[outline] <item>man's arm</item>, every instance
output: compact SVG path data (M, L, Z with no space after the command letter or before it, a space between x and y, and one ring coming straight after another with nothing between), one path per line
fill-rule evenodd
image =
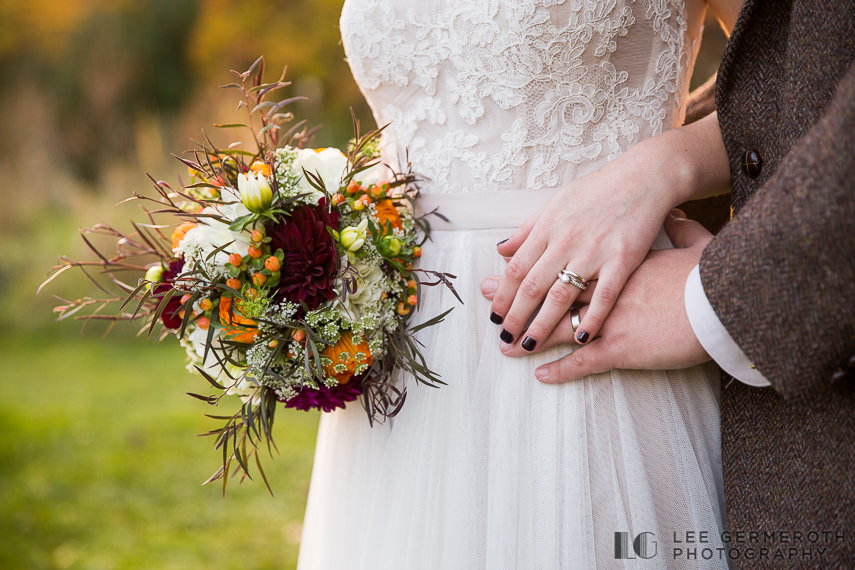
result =
M737 216L706 248L700 262L701 277L708 299L725 328L759 370L784 397L795 396L827 381L855 354L855 67L849 68L824 116L786 155L772 178L754 195Z

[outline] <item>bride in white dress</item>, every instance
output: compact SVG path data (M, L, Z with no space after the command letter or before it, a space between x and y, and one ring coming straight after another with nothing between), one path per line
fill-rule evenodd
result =
M341 20L344 47L351 69L384 132L386 162L411 162L414 170L430 179L423 187L425 209L438 206L451 222L434 221L433 241L425 245L422 266L455 274L462 307L444 287L426 289L416 323L456 305L444 324L419 332L426 360L448 385L436 390L408 382L408 399L400 415L372 428L358 404L322 416L298 563L300 569L517 569L683 567L688 563L671 557L672 532L709 531L710 548L722 547L719 536L726 528L720 457L718 371L710 365L675 371L613 371L563 385L545 385L535 381L534 370L571 352L571 347L558 347L519 358L508 358L499 351L499 329L489 321L490 304L479 292L482 278L503 273L505 262L494 249L565 184L599 169L637 142L682 124L686 97L706 4L695 0L346 0ZM658 554L650 557L615 558L616 532L653 532ZM727 560L697 558L692 568L724 568Z

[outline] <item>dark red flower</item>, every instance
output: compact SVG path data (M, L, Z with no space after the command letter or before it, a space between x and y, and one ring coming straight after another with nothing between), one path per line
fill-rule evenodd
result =
M362 392L361 383L355 379L347 383L330 388L323 386L317 389L311 388L302 388L295 397L283 401L286 407L306 411L316 409L330 412L338 408L346 408L346 403L357 399Z
M278 288L277 298L297 303L304 301L310 310L314 310L325 300L333 299L336 295L332 287L332 278L336 269L336 249L332 238L326 227L337 228L339 213L327 211L326 199L321 199L317 206L298 206L290 216L278 224L268 228L267 234L271 239L271 250L283 249L284 257L280 270L281 276Z
M163 281L153 287L152 294L152 298L159 299L163 298L173 286L175 279L182 274L184 265L183 259L178 259L170 262L169 266L165 269L162 276ZM161 319L165 327L171 329L179 329L183 320L179 315L182 304L181 299L182 294L176 293L170 299L161 314Z

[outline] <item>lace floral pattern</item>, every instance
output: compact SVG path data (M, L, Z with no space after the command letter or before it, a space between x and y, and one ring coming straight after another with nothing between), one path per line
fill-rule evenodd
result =
M617 157L634 143L682 122L682 105L696 48L688 36L683 0L440 0L434 3L406 0L346 0L341 22L344 44L350 66L381 124L392 123L386 137L391 160L401 160L405 151L414 169L430 178L429 192L495 191L505 189L554 187L578 174L580 165L592 167Z

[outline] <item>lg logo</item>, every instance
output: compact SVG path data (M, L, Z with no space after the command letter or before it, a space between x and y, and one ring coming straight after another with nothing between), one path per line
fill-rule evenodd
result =
M635 537L632 541L629 532L615 532L615 559L633 559L637 558L648 559L653 558L658 553L658 543L652 539L655 535L651 532L642 532Z

